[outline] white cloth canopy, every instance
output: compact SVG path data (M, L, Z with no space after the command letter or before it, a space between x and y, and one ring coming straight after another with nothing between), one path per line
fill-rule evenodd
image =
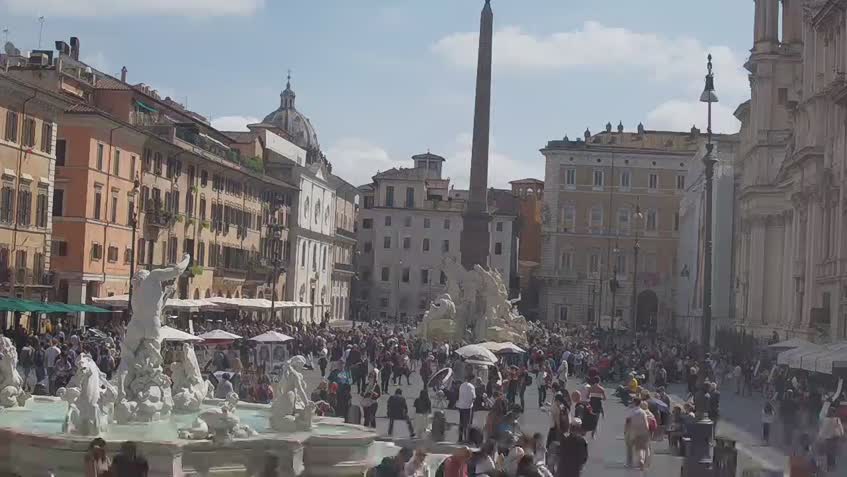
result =
M496 354L501 353L515 353L520 354L525 353L525 350L511 342L484 342L479 345Z
M847 366L847 343L837 343L824 346L818 351L803 355L801 358L800 368L809 371L827 374L833 374L833 369Z
M776 350L781 349L791 349L810 345L811 343L805 339L799 338L793 338L769 345L768 348Z
M161 336L164 341L191 342L202 342L204 339L199 337L183 331L167 326L162 326L160 329Z
M241 336L218 329L209 331L198 336L204 340L233 340L240 339Z
M249 339L253 341L265 343L283 343L294 339L294 338L279 332L272 330Z
M809 344L781 352L777 358L777 363L780 365L786 365L792 368L798 369L801 363L803 356L809 354L819 351L823 347L810 343Z
M270 310L272 306L272 301L262 298L238 298L212 297L207 300L219 306L235 308L245 308L263 310ZM307 308L312 306L307 303L287 301L277 301L273 303L275 309L280 310L288 308Z
M496 363L498 360L495 354L488 349L481 345L475 344L471 345L467 345L456 350L456 354L466 359L469 359L481 361L487 361L491 363Z

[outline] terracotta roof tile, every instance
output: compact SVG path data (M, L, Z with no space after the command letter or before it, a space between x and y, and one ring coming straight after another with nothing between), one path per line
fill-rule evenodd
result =
M96 83L95 88L101 90L130 90L133 88L131 86L114 78L107 76L100 78L98 78Z

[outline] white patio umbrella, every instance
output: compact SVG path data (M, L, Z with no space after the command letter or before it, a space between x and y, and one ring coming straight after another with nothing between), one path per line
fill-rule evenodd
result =
M498 359L494 353L482 346L477 344L467 345L456 350L456 354L466 359L470 359L478 361L486 361L492 363L496 363Z
M200 342L204 341L204 339L186 332L167 326L162 326L160 331L163 341L190 342Z
M483 347L496 354L505 353L523 354L526 351L512 342L484 342L479 345Z
M265 343L283 343L294 339L294 338L279 332L272 330L249 339L253 341Z
M240 339L241 336L218 329L209 331L198 336L204 340L233 340Z

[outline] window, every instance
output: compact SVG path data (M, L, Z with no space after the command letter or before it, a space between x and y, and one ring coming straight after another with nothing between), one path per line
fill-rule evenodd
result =
M402 269L402 274L401 279L403 283L409 283L410 279L410 267L406 267Z
M679 211L675 211L674 214L674 226L673 230L675 231L679 231L680 221Z
M90 252L92 261L93 260L101 260L102 258L102 245L98 243L92 243L91 248L91 252Z
M444 219L444 224L443 226L445 230L449 230L451 226L451 222L450 219Z
M202 240L198 243L197 258L197 265L203 267L201 266L205 266L205 244Z
M415 206L415 191L413 187L407 187L406 190L406 194L405 207L408 208L414 208Z
M372 242L368 241L365 241L363 245L364 254L365 253L370 253L372 250Z
M208 173L206 170L202 170L200 176L200 183L201 187L205 187L207 185L208 181Z
M446 253L450 251L450 241L448 240L443 240L442 243L442 252Z
M392 186L388 186L386 187L386 191L385 206L388 207L394 207L394 187Z
M573 271L573 259L574 255L572 251L563 251L560 256L559 266L560 270L567 271Z
M685 188L685 176L683 175L678 175L676 179L676 186L678 190L684 190Z
M390 216L385 216L384 220L384 224L386 227L390 227L392 224L392 217Z
M126 247L124 251L124 257L123 261L125 265L129 265L131 263L132 253L132 249L128 247Z
M381 272L381 280L384 282L388 282L390 279L390 271L389 267L382 267Z
M439 279L439 283L442 285L446 285L447 283L447 279L446 274L442 271L440 271Z
M185 210L185 215L188 217L194 217L194 195L190 188L186 193Z
M431 227L431 223L430 218L424 218L423 224L424 222L424 228L427 229Z
M31 118L25 118L23 124L21 143L25 148L31 148L35 146L35 120Z
M28 227L31 223L32 193L27 189L20 189L18 193L17 223Z
M625 254L619 253L616 257L616 273L620 275L627 273L627 258Z
M137 156L133 155L131 155L130 169L130 173L129 177L130 179L134 179L136 178L137 168Z
M788 89L786 88L779 88L778 91L778 104L780 105L784 105L787 103L788 99Z
M567 322L568 318L568 307L565 305L559 305L558 309L558 313L559 321Z
M411 238L409 237L404 237L403 240L403 249L405 250L409 250L411 247Z
M422 242L422 251L425 252L429 252L430 250L430 239L428 238L424 238Z
M649 189L654 190L658 189L658 175L654 173L650 173L649 176L648 181L648 185Z
M0 193L0 221L11 223L13 220L15 198L14 186L10 183L4 183L2 189L2 193Z
M594 188L602 188L604 185L604 171L597 169L596 168L593 172L593 184Z
M429 270L427 269L421 269L420 274L421 280L421 284L425 285L429 283Z
M628 230L630 225L630 210L627 208L622 208L618 210L618 226L620 230Z
M115 149L114 153L113 164L113 169L112 174L116 176L120 176L120 150Z
M105 170L104 169L104 145L97 143L96 160L96 168L101 171Z
M390 249L391 247L391 237L389 236L385 236L384 239L384 244L383 248L386 249Z
M56 166L64 166L66 163L66 140L62 139L58 139L56 142Z
M657 211L654 209L648 209L646 216L646 229L649 231L653 231L657 230Z
M53 194L53 201L52 216L62 216L63 214L64 190L60 189L54 189Z
M48 198L47 194L46 189L41 189L38 194L36 204L36 226L43 228L47 228L48 216L47 210L48 204Z
M7 111L6 115L5 140L11 142L17 142L18 118L18 113L11 111Z
M118 197L118 191L112 191L111 205L110 212L110 223L117 223L117 219Z
M502 255L502 242L496 242L495 245L494 250L494 254L497 255Z
M592 253L589 257L589 273L595 274L598 273L601 267L600 259L600 255L596 253Z
M153 162L153 171L155 175L162 176L163 165L163 161L162 156L160 152L155 152Z
M102 201L102 190L99 188L95 188L95 198L93 206L93 218L99 221L100 216Z
M327 249L328 248L324 247L322 249L322 270L326 270L327 256Z
M603 223L603 210L602 206L593 206L590 211L590 227L602 227Z
M168 263L176 263L177 259L177 254L178 242L176 237L171 237L168 241Z
M630 171L620 171L619 184L620 188L626 190L630 188L631 178Z
M503 230L503 222L497 222L496 225L496 231L498 232L502 232Z
M46 121L42 123L40 147L41 151L49 155L52 151L53 129L53 124Z
M380 298L380 306L383 308L387 308L389 305L389 301L387 297L384 297Z
M411 227L412 222L412 218L411 216L408 216L404 217L404 226L407 227Z
M562 226L567 229L573 229L575 222L575 206L571 205L567 205L562 208Z
M366 219L362 219L362 228L365 229L372 229L373 227L373 219L369 218L364 218Z
M53 240L51 244L51 254L54 256L64 257L68 255L67 245L68 245L66 241L60 240Z
M118 255L119 251L117 246L111 245L110 245L107 250L107 260L110 262L117 262L118 258Z
M571 189L575 188L576 184L576 168L566 168L564 175L564 183L567 188ZM530 190L530 194L533 192Z
M206 201L205 197L201 197L199 203L199 215L200 219L205 221L206 219Z

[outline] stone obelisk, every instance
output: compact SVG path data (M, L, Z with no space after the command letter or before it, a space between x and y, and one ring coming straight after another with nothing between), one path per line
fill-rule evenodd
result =
M486 0L481 14L473 133L470 177L469 198L464 212L460 248L462 265L467 269L471 269L478 264L488 269L489 263L490 233L489 229L491 217L488 210L488 170L492 65L493 29L493 14L490 4L490 0Z

